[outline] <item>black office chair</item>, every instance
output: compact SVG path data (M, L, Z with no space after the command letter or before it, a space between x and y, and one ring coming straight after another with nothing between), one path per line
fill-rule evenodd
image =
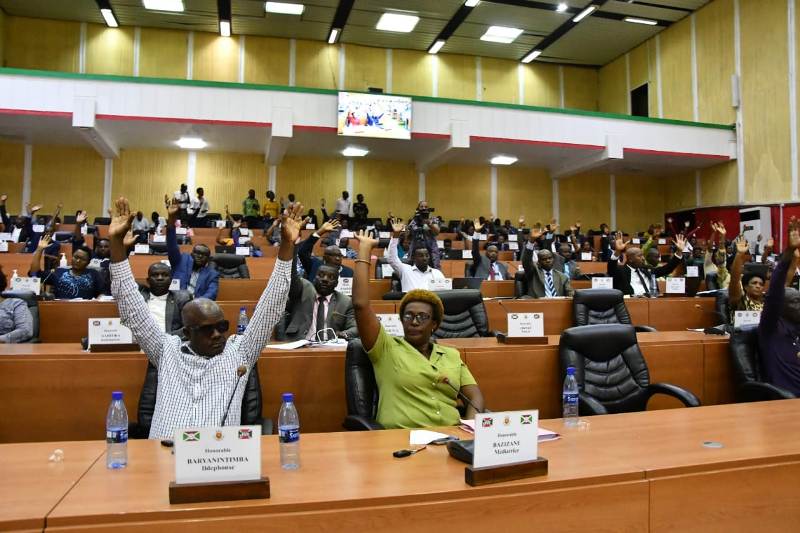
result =
M518 270L514 275L514 297L518 299L526 297L528 289L527 285L527 280L524 272Z
M246 262L246 257L233 254L215 254L212 258L212 264L219 274L220 278L231 279L250 279L250 274Z
M155 242L149 242L150 255L167 255L168 252L166 243L161 242L157 243Z
M673 396L689 407L700 407L700 401L694 394L680 387L666 383L650 384L648 367L637 342L634 326L619 324L579 326L567 329L561 335L559 348L561 376L565 376L567 367L575 367L575 376L580 390L579 411L582 415L592 415L640 411L645 410L650 397L659 393Z
M729 299L729 294L727 289L723 289L718 291L715 296L715 310L717 317L718 324L728 324L730 320Z
M343 427L347 430L354 431L377 430L383 429L383 426L376 421L379 395L372 364L359 339L348 342L345 363L345 389L347 408L347 414L343 422Z
M140 394L137 421L129 424L129 437L136 439L148 439L152 420L155 407L158 384L158 369L148 362L144 383ZM262 402L260 380L259 380L257 364L254 364L250 372L246 386L241 407L241 425L254 425L262 427L262 434L271 434L273 427L271 418L264 419L262 415Z
M95 217L93 223L95 225L109 225L111 221L111 217Z
M31 338L23 342L26 343L39 343L39 338L40 320L37 296L31 291L13 291L9 290L2 293L2 298L16 298L24 300L32 317L32 325L33 329Z
M741 402L766 401L770 400L791 399L796 397L794 394L782 388L763 381L763 375L761 370L757 328L748 328L743 330L736 330L731 334L729 346L736 384L736 401Z
M492 335L489 330L487 315L481 291L472 289L462 289L458 290L435 292L441 298L444 308L444 317L438 329L434 333L433 337L438 339L445 338L487 337Z
M573 299L573 310L575 326L579 326L599 324L631 324L631 318L624 301L622 292L615 289L581 289L575 291ZM637 332L653 332L658 330L650 326L634 326Z

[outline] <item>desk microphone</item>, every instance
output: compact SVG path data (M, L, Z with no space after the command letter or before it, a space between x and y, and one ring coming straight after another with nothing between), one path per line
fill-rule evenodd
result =
M235 386L226 407L220 426L224 426L226 421L231 404L234 397L238 388L238 385L241 379L247 372L247 366L241 365L236 369L237 378Z
M471 407L478 413L482 413L489 412L485 409L479 409L470 401L471 400L452 384L446 376L442 376L439 381L448 385L454 390L459 398Z
M728 324L724 323L711 327L704 328L703 332L706 334L721 335L731 334L733 328ZM709 310L705 309L699 304L694 304L694 308L704 314L712 314L716 315L719 313L715 310Z

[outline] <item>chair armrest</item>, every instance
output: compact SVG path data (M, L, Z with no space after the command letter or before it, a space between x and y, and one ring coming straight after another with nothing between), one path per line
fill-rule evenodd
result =
M607 409L595 398L583 392L579 393L579 415L583 416L608 414Z
M383 426L375 421L359 415L347 415L344 420L343 425L344 429L351 431L363 431L380 430L384 429Z
M738 401L746 402L776 400L797 398L794 394L784 389L768 383L752 381L741 384L736 391L736 397Z
M701 405L700 400L692 393L680 387L667 383L657 383L651 384L647 387L648 401L654 394L663 394L671 396L681 401L686 407L697 407Z
M638 326L634 326L636 332L656 332L659 331L655 328L651 326L645 325L636 325Z

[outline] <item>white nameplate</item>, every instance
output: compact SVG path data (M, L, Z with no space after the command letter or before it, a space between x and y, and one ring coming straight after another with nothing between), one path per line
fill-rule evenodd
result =
M352 286L353 278L349 277L341 277L340 275L336 290L339 292L348 296L352 296Z
M175 291L180 290L180 280L178 279L172 279L169 287L169 291Z
M239 229L240 235L245 236L249 236L251 233L249 229L247 228L242 228L240 227Z
M543 313L507 313L507 333L509 337L540 337L544 335L543 326Z
M153 235L152 240L153 243L165 243L166 241L166 236L164 235Z
M658 244L660 245L664 245L667 244L667 239L663 238L659 238L658 240Z
M88 232L88 226L84 224L80 228L80 233L85 236Z
M685 278L681 277L666 277L666 294L685 294Z
M613 277L592 277L592 289L613 289Z
M639 244L641 243L641 239L639 238L633 238L632 241L633 244Z
M465 249L463 250L462 251L462 259L472 259L473 257L472 253L472 249Z
M437 246L439 249L443 249L444 247L444 240L437 240Z
M760 255L756 255L754 259L754 262L759 263L763 262L762 261L762 256Z
M343 257L347 257L347 250L349 250L345 247L341 247L340 250L340 252Z
M434 291L439 291L452 290L452 278L446 278L442 279L429 279L429 290Z
M508 237L508 241L511 242L518 242L518 235L516 234L509 234Z
M134 252L136 255L143 254L150 254L150 249L149 245L145 244L136 244L134 248Z
M488 235L486 234L480 233L482 234L478 234L478 240L481 241L487 241L488 239Z
M510 241L508 244L509 250L516 251L519 249L519 243L514 241Z
M32 231L35 233L43 233L45 230L45 225L39 224L36 224L32 225Z
M592 261L593 257L593 256L592 252L581 252L581 261Z
M186 235L187 233L187 228L181 227L176 227L176 235Z
M391 278L394 271L390 264L382 264L381 267L381 271L380 269L381 274L380 277L383 278Z
M244 256L249 256L250 254L250 248L247 246L237 246L235 249L235 255Z
M699 277L699 267L697 266L687 266L686 269L686 277L689 278L695 278Z
M379 235L379 239L390 239L392 236L391 232L385 231L381 231L377 234Z
M129 344L133 342L132 331L121 323L121 318L88 318L88 342L89 346L96 344Z
M226 227L226 221L224 220L216 220L215 223L215 227L218 228L222 228Z
M11 279L10 287L12 291L30 291L39 296L41 292L41 279L37 277L19 277L19 276Z
M390 335L400 337L404 337L404 332L401 319L397 314L377 314L376 316L381 323L385 331Z
M738 328L745 326L758 326L760 322L761 311L735 311L734 316L734 326Z
M8 252L8 242L6 241L0 241L0 252Z
M0 241L13 241L12 233L0 233Z
M316 225L312 223L308 223L307 225L306 223L305 229L310 230L314 230L316 229Z
M175 484L199 483L223 481L240 481L261 479L261 426L227 426L220 428L189 428L176 430L174 440L175 462Z
M538 457L538 409L528 411L512 411L476 414L475 419L473 468L487 467L534 460Z
M244 244L250 242L250 237L248 236L240 236L238 240L239 244Z

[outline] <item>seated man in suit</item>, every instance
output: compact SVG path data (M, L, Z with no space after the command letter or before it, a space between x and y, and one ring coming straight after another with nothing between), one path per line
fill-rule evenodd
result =
M331 340L332 335L325 329L332 329L337 337L348 340L358 337L358 331L356 326L352 301L350 297L335 290L339 280L339 272L334 266L325 264L318 268L313 283L297 275L294 268L288 304L283 320L276 327L276 338L283 341L310 340Z
M160 262L156 262L150 265L148 270L147 285L139 285L139 291L161 331L174 335L182 335L183 323L181 313L185 304L192 300L192 295L186 290L169 291L172 277L172 272L170 266Z
M622 234L618 233L614 242L614 252L608 262L607 274L613 278L613 286L627 295L636 296L646 296L650 294L657 294L658 288L656 281L659 277L666 276L673 272L681 263L686 242L683 235L678 235L674 242L677 248L675 253L668 263L662 266L650 269L645 262L641 249L635 246L626 248L630 241L623 241ZM626 257L625 265L620 265L618 261L624 250Z
M580 268L576 261L573 258L574 254L570 245L571 244L561 242L558 249L559 253L554 256L554 264L556 270L567 275L572 280L579 279L581 275Z
M462 236L465 241L472 241L472 263L468 268L468 272L469 277L476 277L487 280L505 280L510 279L508 272L507 266L497 261L499 249L497 245L492 243L487 245L485 251L485 255L480 254L480 242L477 236L472 237L467 234L462 232ZM476 231L480 230L476 222Z
M173 277L180 280L180 289L187 290L196 298L206 298L214 301L218 295L219 273L210 264L210 249L205 244L198 244L194 246L191 254L181 253L177 244L176 225L180 210L178 200L173 198L168 208L168 214L166 238L168 257L173 273Z
M349 267L342 265L342 254L338 246L334 245L326 246L323 251L323 255L321 259L312 255L313 248L317 241L330 232L338 228L340 224L337 219L332 219L325 222L321 227L298 246L298 258L306 275L306 280L315 280L317 271L323 264L333 266L337 271L339 277L353 277L353 270Z
M562 296L571 297L574 292L570 284L569 277L553 268L554 262L553 254L548 250L539 250L538 255L538 263L533 262L534 243L540 237L541 229L531 231L530 239L523 251L522 262L527 284L527 297L537 298Z

